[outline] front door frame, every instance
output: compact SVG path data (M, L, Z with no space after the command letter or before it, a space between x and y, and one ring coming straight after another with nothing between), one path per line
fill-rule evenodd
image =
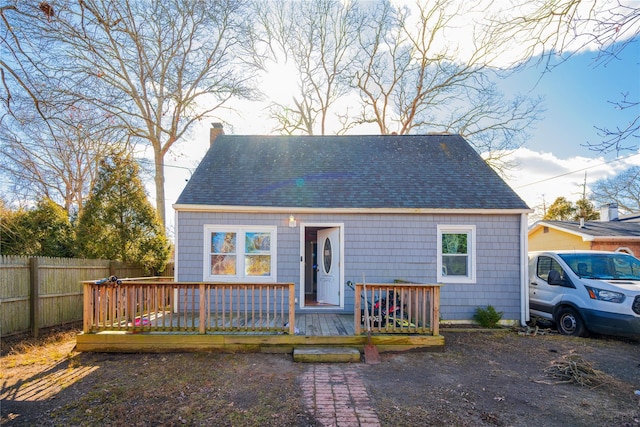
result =
M298 301L300 309L318 309L322 310L327 309L344 309L344 227L344 223L331 223L301 222L300 227L300 281ZM306 271L305 267L306 263L306 228L314 228L318 229L335 228L339 228L339 244L340 248L339 263L339 297L340 305L314 306L305 306L305 285Z

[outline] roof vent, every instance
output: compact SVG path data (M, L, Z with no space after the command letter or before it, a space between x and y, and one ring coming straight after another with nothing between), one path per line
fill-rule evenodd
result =
M581 217L580 219L580 223L579 227L581 228L585 228L585 219Z

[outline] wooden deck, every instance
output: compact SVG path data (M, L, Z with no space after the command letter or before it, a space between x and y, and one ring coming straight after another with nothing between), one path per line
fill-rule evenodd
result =
M354 336L354 322L353 315L312 313L306 314L296 314L296 335L315 336Z
M354 347L362 351L369 339L364 329L360 302L363 289L362 284L355 284L356 303L353 312L342 314L309 311L295 312L295 287L293 283L279 283L257 284L176 282L157 279L150 280L124 279L116 281L84 282L84 310L83 333L77 336L77 350L103 352L155 352L188 351L255 352L292 353L295 348L312 347ZM444 339L439 333L439 285L403 284L367 284L368 301L384 301L385 297L395 309L386 314L384 303L371 307L371 316L375 319L371 341L381 351L401 351L420 348L427 349L443 349Z
M160 332L103 331L95 333L83 333L77 336L77 351L114 352L162 352L185 351L246 352L281 353L292 353L294 348L315 347L354 347L362 351L368 339L366 334L355 335L353 314L344 314L305 313L296 315L295 334L249 333L245 332L229 333L230 332L201 334L194 332L182 332L178 331ZM401 351L421 349L438 351L444 349L444 338L440 335L405 334L373 334L371 338L373 344L377 346L380 352Z

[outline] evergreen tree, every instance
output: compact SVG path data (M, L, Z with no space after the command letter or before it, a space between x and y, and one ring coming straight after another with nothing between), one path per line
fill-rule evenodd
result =
M582 217L586 221L599 219L599 213L595 208L592 202L585 198L580 199L574 204L564 197L558 197L551 205L546 212L542 220L575 221L579 221Z
M158 272L164 270L169 256L170 246L156 212L149 201L139 174L139 167L130 156L113 155L102 160L94 187L79 217L77 231L78 243L83 256L90 258L101 258L142 264L148 271Z
M558 220L562 221L571 220L574 214L575 210L571 202L564 197L558 197L550 206L544 215L543 220Z
M20 221L26 212L22 210L18 211L14 211L2 206L0 213L0 255L22 255L21 250L23 244L21 236L23 231L20 225Z
M9 255L63 257L71 257L75 256L74 245L74 233L66 211L60 206L51 200L47 198L38 202L34 209L13 211L2 208L2 228L0 248L2 254Z
M582 198L575 203L574 214L573 220L578 221L582 218L586 221L593 220L597 220L601 217L599 213L592 202L585 198Z

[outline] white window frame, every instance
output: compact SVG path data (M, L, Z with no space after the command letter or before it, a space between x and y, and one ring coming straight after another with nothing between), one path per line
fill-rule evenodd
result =
M203 281L229 282L250 283L261 283L265 282L272 283L277 283L277 226L213 225L204 225ZM270 251L271 261L270 266L271 276L249 276L245 275L245 234L254 232L261 233L270 233ZM211 232L232 232L236 233L236 275L211 275Z
M476 225L450 225L437 225L437 281L440 283L476 283ZM443 273L443 267L442 238L443 234L467 234L467 248L468 252L467 265L467 270L468 274L464 276L459 275L449 276Z

